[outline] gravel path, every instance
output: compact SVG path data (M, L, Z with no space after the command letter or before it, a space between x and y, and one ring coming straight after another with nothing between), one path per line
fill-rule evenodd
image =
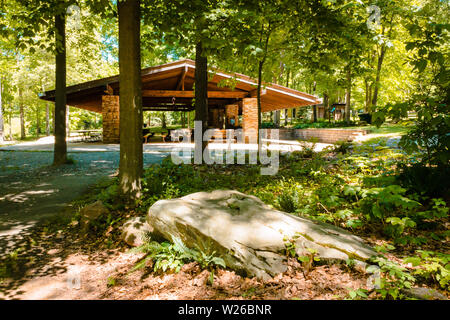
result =
M10 151L0 150L0 237L18 233L24 228L32 225L43 218L57 214L69 203L87 191L90 186L107 178L116 172L119 164L119 152L115 151L97 152L93 151L87 152L69 152L68 156L76 162L71 165L65 165L57 168L51 167L54 153L46 151ZM164 152L144 153L144 166L159 162L168 154Z

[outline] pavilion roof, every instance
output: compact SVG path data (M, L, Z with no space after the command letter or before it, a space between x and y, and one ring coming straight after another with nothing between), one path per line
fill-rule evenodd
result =
M194 95L193 88L195 76L195 61L187 59L143 69L141 73L142 77L143 106L144 110L192 110L192 100ZM208 102L210 106L216 106L234 103L240 99L247 97L256 97L257 80L242 74L224 72L220 70L211 68L208 84ZM110 94L119 95L119 75L86 82L67 87L67 104L74 107L101 113L102 109L102 96ZM264 88L261 94L261 106L263 112L310 105L319 104L320 100L315 96L272 83L264 83ZM39 95L42 100L55 101L55 91L51 90ZM229 87L232 82L233 88Z

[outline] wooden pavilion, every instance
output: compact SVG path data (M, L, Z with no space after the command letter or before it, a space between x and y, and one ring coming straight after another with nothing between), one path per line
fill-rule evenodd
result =
M257 81L245 75L234 73L226 73L216 69L209 69L210 76L208 83L208 126L221 129L234 118L234 126L241 126L243 130L258 129L257 102ZM142 83L143 111L191 111L195 109L192 103L194 96L193 86L195 79L195 62L187 59L148 68L142 70ZM119 143L119 76L113 76L67 87L67 105L99 113L103 115L103 142L108 143ZM321 103L315 96L272 83L265 83L261 95L261 106L262 112L273 111L317 104ZM55 101L55 93L53 89L40 95L41 100Z

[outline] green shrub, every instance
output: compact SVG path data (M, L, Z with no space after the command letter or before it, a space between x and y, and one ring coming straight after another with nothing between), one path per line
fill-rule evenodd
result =
M214 277L214 268L219 267L226 268L226 263L222 258L215 256L215 251L209 254L201 250L188 248L182 241L181 239L174 237L173 239L173 243L165 242L159 243L155 241L147 241L141 246L130 250L130 252L136 252L145 253L145 256L139 261L135 265L130 272L132 272L145 267L151 262L153 263L153 272L163 272L170 271L179 272L182 266L186 263L196 261L199 265L201 269L208 269L210 272L209 282L212 284Z
M386 217L401 215L407 213L411 210L421 206L418 202L410 199L404 196L406 189L403 188L397 185L391 185L386 187L366 189L361 192L361 207L363 212L368 220L373 219L385 222Z
M277 203L279 207L282 211L290 213L294 213L298 207L299 199L298 191L296 190L289 190L289 191L282 193L277 199Z
M415 267L413 274L439 284L442 289L449 290L450 288L450 255L448 254L435 252L431 251L417 250L416 253L417 255L413 257L409 257L403 260L406 263L410 263Z

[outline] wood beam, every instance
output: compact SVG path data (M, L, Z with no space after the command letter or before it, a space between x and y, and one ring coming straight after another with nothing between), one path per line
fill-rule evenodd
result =
M193 91L166 90L142 90L142 97L161 98L165 97L186 98L194 98L195 95ZM243 98L248 96L248 92L236 91L208 91L208 98Z
M109 95L113 95L114 93L114 91L112 87L108 84L107 86L106 84L106 90L103 92Z
M184 90L184 81L188 70L187 66L186 66L183 71L179 81L177 85L176 90L180 90L180 88L183 92Z
M257 89L255 89L249 92L251 98L256 98L257 96ZM266 89L261 89L261 96L262 96L266 95L267 91Z

